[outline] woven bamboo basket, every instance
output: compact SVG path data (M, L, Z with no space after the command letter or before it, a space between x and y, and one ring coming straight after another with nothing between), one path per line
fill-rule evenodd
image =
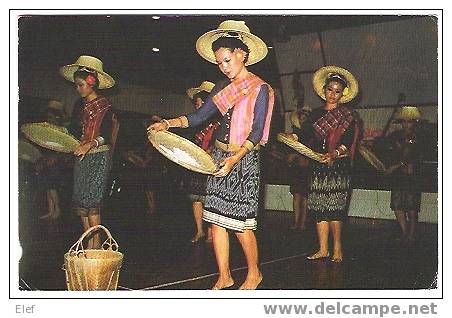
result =
M39 123L29 123L21 125L21 130L28 139L42 147L59 152L68 153L72 153L80 143L80 141L68 132L65 127L53 125L46 122L41 122ZM107 151L111 148L107 145L102 145L102 146L93 148L87 153L89 154Z
M281 133L280 132L277 136L277 140L287 145L303 155L309 158L319 162L322 162L322 158L320 154L312 150L312 149L297 141L288 137Z
M72 291L112 290L116 290L118 284L120 269L122 265L123 258L123 254L118 251L119 247L117 243L112 237L108 229L101 225L97 225L89 228L69 250L64 256L64 262L63 269L66 275L67 290ZM102 249L83 249L83 241L85 237L100 229L104 230L107 235L107 238L102 245Z
M190 170L205 174L213 174L218 169L212 157L201 148L190 141L176 134L166 131L157 131L150 129L148 132L148 139L151 143L159 152L172 161Z
M362 157L368 162L376 169L379 171L385 171L386 169L385 165L382 163L374 153L364 146L360 145L358 148L358 150Z

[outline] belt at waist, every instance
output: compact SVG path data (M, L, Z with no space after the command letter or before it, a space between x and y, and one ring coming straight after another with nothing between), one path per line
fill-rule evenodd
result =
M110 146L108 145L103 145L98 147L94 147L86 154L91 154L96 153L108 151L110 150Z
M215 147L227 152L234 152L239 151L242 146L237 144L228 144L215 140ZM253 149L253 150L257 150L260 148L260 144L257 144Z

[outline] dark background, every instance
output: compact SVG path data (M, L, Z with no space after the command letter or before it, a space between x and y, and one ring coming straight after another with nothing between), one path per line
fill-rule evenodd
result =
M140 85L146 85L179 93L194 84L202 81L206 78L217 79L222 76L217 69L198 55L195 46L196 41L200 35L217 27L222 21L230 19L246 21L246 25L270 47L274 41L288 41L291 35L315 32L320 32L325 30L408 19L414 16L356 15L265 15L265 11L259 11L259 15L222 15L220 10L219 15L162 15L159 20L153 20L145 10L143 15L86 15L24 16L19 19L19 78L26 76L31 64L41 64L42 68L55 70L89 51L91 55L98 57L108 66L109 74L123 82ZM269 55L261 62L249 68L259 74L275 87L279 87L279 74L273 49L269 49ZM157 47L161 50L157 53L152 52L152 47Z
M115 14L107 15L79 15L33 15L20 17L18 22L19 50L19 88L24 88L27 78L37 74L30 74L29 70L58 70L61 66L73 61L80 55L89 53L100 58L108 68L108 73L118 80L118 88L123 84L140 85L178 94L208 78L214 81L222 77L219 71L196 53L195 42L200 35L215 28L226 19L244 20L254 34L258 34L271 48L277 42L287 42L294 35L356 26L415 18L416 16L400 15L265 15L265 11L259 11L259 15L225 15L220 12L216 15L203 15L183 14L161 15L159 20L152 19L151 12L145 11L140 15ZM146 143L145 128L151 115L130 111L118 110L121 126L116 157L122 158L122 151ZM437 125L431 123L422 128L425 133L425 154L426 162L421 169L424 191L433 192L437 191ZM354 188L387 189L396 181L378 172L357 154L355 165ZM19 127L23 122L43 121L45 117L44 109L49 99L32 96L21 96L18 109ZM274 50L270 48L267 57L260 63L250 66L250 70L265 78L275 88L281 88L280 77ZM287 184L287 163L270 158L263 150L263 169L266 182L276 184ZM276 110L271 127L274 134L283 130L283 119L277 117L281 115ZM274 142L278 152L287 153L291 150L278 142ZM152 52L152 47L157 47L161 50L157 53ZM117 162L117 169L121 168L121 158ZM384 150L380 155L384 157Z

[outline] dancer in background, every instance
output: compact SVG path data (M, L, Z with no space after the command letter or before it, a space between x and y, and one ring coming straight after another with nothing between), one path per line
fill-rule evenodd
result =
M302 126L298 137L299 141L310 146L313 150L322 154L322 162L310 160L310 178L308 200L308 211L316 222L316 227L319 243L319 250L306 258L312 260L329 257L330 255L328 244L329 233L332 232L333 240L333 254L331 260L335 262L342 262L343 258L342 241L342 228L343 222L347 216L348 203L351 195L351 186L350 175L352 167L352 163L361 132L361 121L358 114L349 107L343 104L351 101L358 93L358 82L350 72L337 66L327 66L317 70L313 77L313 85L316 92L325 102L324 106L313 110Z
M194 236L190 241L195 244L206 237L203 227L203 222L202 218L203 214L203 206L205 202L207 178L207 175L190 171L187 171L187 190L189 193L189 197L192 203L193 215L196 228L196 232ZM191 100L196 110L201 108L215 85L215 84L204 80L199 87L191 88L187 90L187 95ZM202 130L195 134L194 142L205 151L210 152L212 144L214 132L220 125L218 121L215 120ZM207 235L206 242L212 242L212 233L210 224L207 229Z
M40 180L43 184L43 186L46 190L46 195L48 206L48 213L40 217L40 219L45 219L54 220L59 218L61 213L60 199L58 192L63 187L63 171L65 163L65 154L43 148L42 151L43 155L37 164L37 171L41 176ZM47 104L46 111L46 121L51 124L58 126L65 130L64 125L66 118L63 105L60 101L52 100Z
M289 229L304 231L306 228L307 208L308 184L308 159L298 153L294 152L288 155L288 160L290 172L290 192L293 196L294 223ZM298 133L306 119L313 110L308 106L304 106L302 109L293 111L290 115L290 119L292 126L292 131L296 134Z
M386 169L386 174L393 176L394 183L392 187L390 207L394 212L401 230L402 238L402 242L412 244L415 242L416 234L416 227L420 210L421 196L419 174L419 168L421 160L421 147L420 147L416 129L417 122L421 119L421 115L417 107L413 106L403 106L395 114L395 120L402 125L402 129L394 132L386 138L389 142L390 147L389 152L393 158L394 164Z

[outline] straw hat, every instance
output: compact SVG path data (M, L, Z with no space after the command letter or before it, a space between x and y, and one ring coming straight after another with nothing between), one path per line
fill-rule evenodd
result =
M262 60L268 54L268 49L263 40L251 33L249 28L246 26L244 21L227 20L220 23L217 29L207 32L198 38L196 45L196 49L201 56L212 63L217 64L214 53L212 50L212 43L221 37L235 37L239 39L248 46L250 52L248 59L245 65L252 65Z
M403 106L396 112L395 117L396 120L411 120L416 121L421 119L421 115L419 109L415 106Z
M63 111L63 105L60 101L54 100L50 100L48 104L47 103L47 108L59 111Z
M292 125L300 129L303 122L300 122L299 110L295 110L290 113L290 121ZM308 106L303 106L301 109L301 113L305 115L305 116L309 115L312 111L312 108Z
M314 73L312 80L314 89L319 96L324 100L326 100L324 89L325 82L327 78L333 74L337 73L346 80L347 86L344 90L343 95L340 100L340 103L345 103L349 102L354 98L355 98L359 90L358 82L354 76L347 70L343 68L336 66L326 66L321 68Z
M200 86L195 88L191 88L187 89L187 94L190 99L193 99L195 95L199 93L204 91L205 92L210 93L215 85L214 83L207 81L203 81Z
M85 55L81 55L75 63L71 64L61 67L59 71L62 76L69 81L74 82L73 74L80 68L86 67L87 69L96 71L99 82L99 89L104 89L109 88L115 85L115 80L109 75L103 71L103 62L99 59L95 57Z

